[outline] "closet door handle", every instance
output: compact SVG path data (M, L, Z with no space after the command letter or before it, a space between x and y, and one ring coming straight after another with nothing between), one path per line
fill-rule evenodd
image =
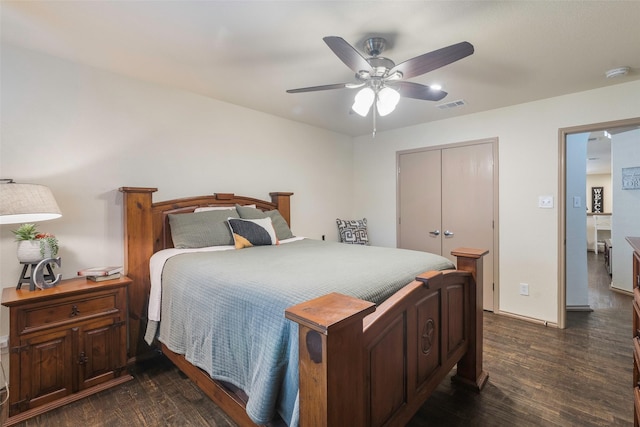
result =
M436 236L440 235L440 230L436 230L434 231L430 231L429 234L433 236Z
M445 237L449 237L454 235L454 233L448 230L445 230L444 235Z

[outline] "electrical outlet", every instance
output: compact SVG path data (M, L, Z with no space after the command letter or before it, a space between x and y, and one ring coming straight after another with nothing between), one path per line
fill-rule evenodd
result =
M520 283L520 295L527 296L529 295L529 285L525 283Z

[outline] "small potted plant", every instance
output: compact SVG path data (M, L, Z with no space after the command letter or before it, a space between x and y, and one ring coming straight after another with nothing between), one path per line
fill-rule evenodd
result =
M56 256L58 252L58 241L54 234L46 233L38 233L36 224L22 224L17 230L13 230L18 246L17 254L19 262L28 263L36 263L46 258L51 258Z

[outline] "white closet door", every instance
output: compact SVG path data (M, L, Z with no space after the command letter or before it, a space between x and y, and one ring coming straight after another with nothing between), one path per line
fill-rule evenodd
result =
M451 251L459 247L468 247L488 249L489 253L484 259L483 268L484 298L483 305L485 310L493 310L494 256L494 167L492 142L405 153L399 154L398 197L398 247L424 251L440 254L454 261Z
M441 238L442 234L441 225L441 150L430 150L403 154L399 155L398 188L399 215L398 238L398 247L441 254Z
M483 306L485 310L493 310L493 297L492 286L494 281L493 262L494 257L493 238L494 234L493 189L494 166L493 161L493 148L491 143L480 144L444 149L442 153L442 187L443 197L442 212L444 235L442 249L443 255L455 259L450 254L455 248L462 247L484 248L490 251L483 259L484 272L483 276L484 290L484 297ZM453 233L447 236L447 232Z

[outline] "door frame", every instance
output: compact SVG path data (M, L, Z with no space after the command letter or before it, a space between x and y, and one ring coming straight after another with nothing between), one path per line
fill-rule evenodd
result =
M493 192L494 196L493 201L493 261L493 312L497 314L500 313L499 302L500 277L499 270L499 198L499 137L489 137L489 138L437 145L397 151L396 156L396 247L399 247L399 243L400 235L399 231L400 205L400 183L398 177L400 159L400 155L432 150L438 150L490 143L492 147L493 163ZM482 284L486 287L488 285Z
M558 252L558 320L557 324L558 328L562 329L566 328L566 247L566 174L567 170L566 163L567 159L566 152L566 135L580 133L595 132L617 127L640 126L640 117L635 118L590 124L564 128L560 128L558 132L559 144L559 164L558 213L558 244L557 248Z

